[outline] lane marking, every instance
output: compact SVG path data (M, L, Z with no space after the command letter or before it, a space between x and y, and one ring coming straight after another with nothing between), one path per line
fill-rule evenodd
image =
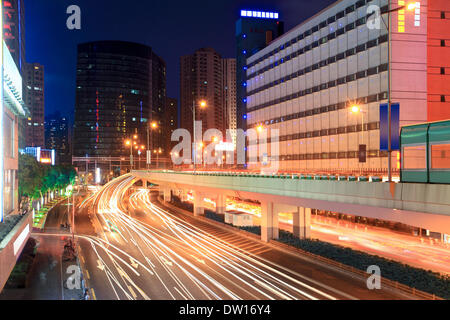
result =
M91 288L91 291L93 300L97 300L95 293L94 288Z
M128 288L130 292L135 300L137 299L137 296L132 287L128 285Z

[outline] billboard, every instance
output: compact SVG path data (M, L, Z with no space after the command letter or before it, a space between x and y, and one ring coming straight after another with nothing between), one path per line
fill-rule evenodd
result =
M400 113L400 107L399 103L392 103L391 106L391 150L396 151L400 149L400 127L399 123ZM380 151L389 151L389 117L388 104L381 104L380 107Z

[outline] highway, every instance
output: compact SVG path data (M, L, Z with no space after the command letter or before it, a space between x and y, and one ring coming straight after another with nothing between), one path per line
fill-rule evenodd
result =
M401 299L405 297L386 290L369 291L364 282L305 258L290 255L274 249L262 243L210 225L193 218L169 211L150 201L150 190L140 189L132 193L129 189L134 182L133 177L125 176L110 183L80 204L77 210L76 229L81 249L82 262L85 267L89 285L93 290L93 298L104 300L118 299L199 300L259 300L292 299L296 300L385 299Z
M380 256L407 264L416 267L448 275L450 274L450 245L436 240L424 238L385 228L355 223L344 220L338 220L317 215L311 215L311 236L312 238ZM231 199L227 200L227 210L231 211L236 210L246 212L253 215L253 224L260 225L261 209L259 205ZM292 214L288 213L279 213L279 226L281 230L293 232L292 218ZM207 205L210 210L214 210L214 204L208 199Z

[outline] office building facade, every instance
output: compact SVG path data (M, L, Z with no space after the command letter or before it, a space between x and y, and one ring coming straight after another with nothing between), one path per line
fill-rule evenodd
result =
M24 79L24 101L30 112L27 119L25 121L25 145L28 147L45 147L45 130L44 126L45 108L45 96L44 73L44 66L38 63L26 63L24 69L23 77Z
M232 58L222 59L223 79L223 88L224 92L223 96L226 119L226 129L231 129L232 135L233 143L236 144L236 136L235 131L237 128L237 120L236 79L236 59Z
M45 125L45 145L47 149L51 150L55 150L56 157L55 162L58 165L71 165L72 163L71 148L69 142L69 123L67 118L60 115L61 114L56 113L46 118Z
M178 129L178 100L174 98L171 98L167 97L166 100L166 112L164 128L165 133L166 137L166 141L171 141L171 137L173 132L177 129ZM173 143L171 143L171 147L170 150L172 149Z
M212 128L220 130L224 135L226 126L226 120L223 96L223 77L222 58L213 48L203 48L196 51L194 54L181 57L180 84L181 127L190 131L192 136L193 130L193 107L195 104L196 110L196 121L202 121L203 128L203 132ZM207 108L200 108L199 101L206 101Z
M247 118L246 113L247 103L246 99L247 93L246 84L247 86L247 64L246 60L260 50L267 46L270 42L284 33L284 23L279 20L279 14L274 12L265 12L241 10L239 19L236 23L236 34L235 32L237 52L236 58L237 104L237 127L246 130Z
M147 143L151 146L164 148L165 141L161 131L164 123L166 86L165 81L166 77L165 62L153 52L151 48L141 44L117 41L100 41L78 45L78 52L76 90L75 120L73 144L73 158L113 158L130 157L130 153L137 157L137 151L124 144L127 140L131 140L139 146L144 146L147 150ZM151 135L152 141L147 141L147 130L152 122L157 122L160 129Z
M382 0L343 0L335 3L283 35L247 60L247 102L249 127L279 130L279 167L283 170L301 170L321 172L361 171L386 172L388 165L387 152L380 151L380 104L388 102L388 92L392 102L400 103L400 126L428 121L431 109L442 110L446 105L430 105L430 65L446 65L441 56L431 64L427 54L432 38L436 37L429 28L428 4L426 0L416 1L412 7L394 11L390 15L391 35L389 39L387 27L388 10L406 6L405 1ZM358 151L361 145L366 147L367 162L360 163ZM394 169L398 170L400 165L397 152L392 153ZM370 7L380 10L383 20L378 20L371 13ZM445 91L449 84L441 81L439 90ZM250 162L250 167L260 167L254 158ZM358 106L357 113L351 113L351 106ZM433 15L441 14L439 9L435 7ZM390 38L390 59L388 59L388 42ZM270 157L272 144L269 140L268 147ZM389 69L391 81L390 90L388 84ZM436 35L442 38L447 35Z
M7 0L3 2L3 38L18 69L21 74L25 65L25 13L24 0Z

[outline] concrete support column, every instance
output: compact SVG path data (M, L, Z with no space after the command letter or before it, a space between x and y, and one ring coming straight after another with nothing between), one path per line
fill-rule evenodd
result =
M188 192L186 190L182 190L181 192L180 199L182 202L186 202L188 199L187 194L188 196Z
M274 210L273 213L273 217L272 215L273 220L272 225L272 239L277 240L279 239L279 212L278 210Z
M164 202L170 202L172 199L172 193L170 188L166 188L165 187L163 196L164 198Z
M216 213L219 214L225 214L226 208L226 195L218 195L216 199Z
M273 222L274 210L274 206L273 202L263 202L261 205L261 240L266 242L270 242L270 241L273 237L274 232L273 231Z
M311 237L311 208L305 208L304 221L304 235L305 239L310 239Z
M194 197L194 201L193 210L194 216L203 216L204 214L204 194L200 193L201 192L194 191L193 195Z
M293 213L293 234L301 239L309 239L311 236L311 208L298 207L296 212Z

